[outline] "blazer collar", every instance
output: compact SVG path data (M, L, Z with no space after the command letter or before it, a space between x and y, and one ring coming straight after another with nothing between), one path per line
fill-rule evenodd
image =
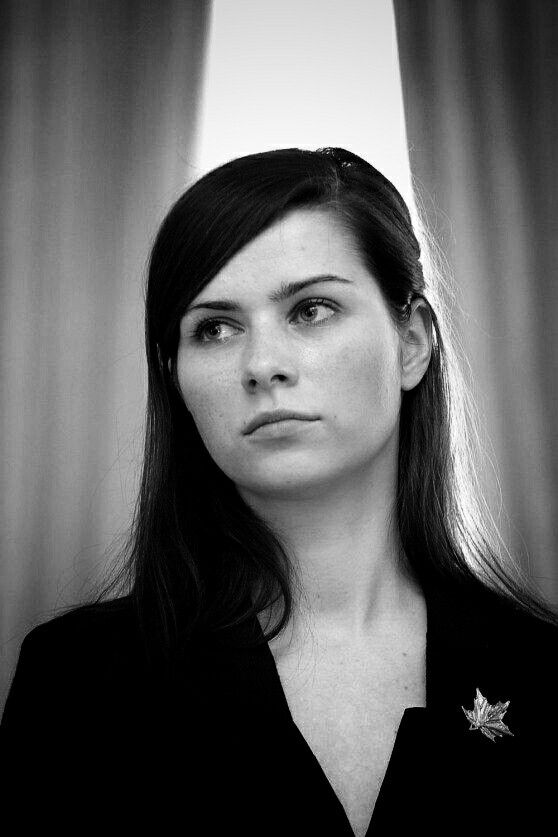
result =
M461 723L465 720L461 706L472 708L477 688L493 703L510 699L509 691L513 686L513 670L500 646L501 632L497 597L480 585L465 586L453 580L436 579L423 583L427 612L426 663L426 709L435 713L448 712ZM266 642L251 648L243 647L247 639L255 637L261 640L263 636L258 618L249 621L228 631L223 637L210 636L195 642L188 652L189 663L195 662L197 672L201 673L199 684L200 691L225 697L243 706L245 710L264 714L278 712L290 714L271 651Z

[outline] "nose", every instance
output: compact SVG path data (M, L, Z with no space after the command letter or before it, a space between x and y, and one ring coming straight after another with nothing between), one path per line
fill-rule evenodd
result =
M286 345L288 338L280 335L268 325L265 329L253 332L252 336L248 339L243 357L242 380L242 385L247 392L252 393L257 390L268 391L278 384L285 386L294 386L298 380L298 368L294 351Z

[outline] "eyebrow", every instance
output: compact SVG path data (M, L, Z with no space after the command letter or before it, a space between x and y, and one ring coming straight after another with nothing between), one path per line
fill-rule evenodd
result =
M350 280L336 275L328 274L324 274L311 277L298 281L285 282L276 290L271 293L268 298L272 302L280 302L292 297L302 290L311 285L323 282L329 282L333 281L346 284L353 284ZM185 315L197 309L204 308L215 310L222 310L235 312L239 311L243 308L237 301L230 299L224 299L220 300L209 300L200 302L187 308Z

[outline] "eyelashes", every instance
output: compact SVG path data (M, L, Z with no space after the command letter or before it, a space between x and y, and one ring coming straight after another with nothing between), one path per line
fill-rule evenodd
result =
M318 327L324 324L334 317L339 308L329 300L322 298L309 298L300 302L295 308L293 314L295 315L306 308L311 308L319 306L324 306L328 308L333 312L332 316L324 318L316 322L304 322L304 324L313 327ZM225 342L224 340L212 339L204 339L207 329L220 325L229 325L225 320L217 318L208 318L201 321L196 325L191 334L192 339L196 342L204 343L215 342Z

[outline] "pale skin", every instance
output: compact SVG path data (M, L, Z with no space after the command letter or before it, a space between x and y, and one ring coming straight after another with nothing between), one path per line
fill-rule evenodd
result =
M320 207L292 210L235 255L191 303L230 299L238 301L239 311L199 309L183 317L176 369L181 393L212 458L233 482L244 501L278 532L299 575L293 616L284 632L270 643L291 713L344 806L356 836L365 834L405 706L425 706L425 664L426 609L421 588L408 570L393 520L397 481L398 424L402 393L418 385L427 369L431 351L431 324L427 306L420 299L413 302L411 320L404 326L395 326L379 287L362 260L352 236L333 213ZM242 434L246 423L259 412L282 408L319 415L319 419L270 440ZM279 302L268 299L282 284L328 275L349 281L320 281ZM192 338L195 327L207 318L220 321L206 326L201 343ZM274 614L260 614L262 625Z

